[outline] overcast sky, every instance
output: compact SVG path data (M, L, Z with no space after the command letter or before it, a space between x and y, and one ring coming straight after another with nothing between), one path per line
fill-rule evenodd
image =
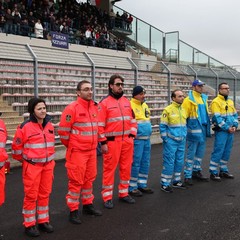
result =
M240 65L240 28L239 24L240 20L240 0L203 0L199 1L193 0L122 0L121 2L117 2L116 5L139 18L154 26L164 32L179 31L179 38L183 41L198 49L216 59L228 65Z

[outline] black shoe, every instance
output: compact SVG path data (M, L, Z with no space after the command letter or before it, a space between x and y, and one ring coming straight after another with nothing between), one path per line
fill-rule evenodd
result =
M143 193L149 194L153 194L155 192L150 188L146 187L144 188L138 188L138 190L139 190Z
M134 204L136 201L129 195L127 195L127 196L119 198L119 200L125 202L125 203Z
M214 181L221 182L221 178L222 177L218 176L218 174L215 174L211 173L210 175L210 179Z
M74 224L81 224L80 216L78 210L73 210L75 211L71 211L69 215L69 221Z
M31 237L36 237L40 236L40 234L36 226L34 225L35 226L25 227L25 231L26 235L30 236Z
M161 190L167 193L172 193L173 191L171 187L170 186L166 186L162 185L161 188Z
M98 210L95 209L93 205L94 204L86 204L88 205L83 205L83 213L96 216L102 216L102 212Z
M188 186L193 186L194 185L192 179L193 178L185 178L184 181L185 185Z
M43 223L38 224L38 226L39 230L40 230L47 233L52 233L54 230L52 225L51 225L47 222Z
M198 179L196 180L208 182L210 180L208 178L203 176L201 172L202 171L193 171L192 176L193 179Z
M141 191L137 189L133 189L135 190L129 192L130 195L136 197L142 197L142 195L143 195Z
M104 207L108 209L112 209L114 207L113 202L111 199L109 201L108 199L105 203L104 201Z
M222 178L234 179L234 176L228 172L226 172L220 171L219 176Z
M187 189L186 185L180 181L173 183L172 186L174 188L183 189Z

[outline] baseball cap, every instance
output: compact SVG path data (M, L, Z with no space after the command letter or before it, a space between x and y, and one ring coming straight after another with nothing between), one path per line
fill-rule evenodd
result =
M192 86L198 86L205 85L205 83L198 79L196 79L192 82Z

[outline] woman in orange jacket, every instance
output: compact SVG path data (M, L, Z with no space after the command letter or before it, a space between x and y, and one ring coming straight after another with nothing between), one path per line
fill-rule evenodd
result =
M46 104L44 100L39 98L31 98L28 103L28 111L30 115L29 119L24 122L18 127L13 140L12 147L12 155L14 159L22 162L23 170L22 174L25 194L24 198L22 211L24 220L23 224L25 228L25 232L28 236L35 237L40 235L39 230L49 233L53 232L53 228L49 223L49 196L52 189L53 175L55 163L54 158L55 151L54 148L55 137L54 132L54 128L50 121L50 116L46 114ZM36 221L38 224L38 229L36 226ZM37 214L37 220L36 217L36 212Z

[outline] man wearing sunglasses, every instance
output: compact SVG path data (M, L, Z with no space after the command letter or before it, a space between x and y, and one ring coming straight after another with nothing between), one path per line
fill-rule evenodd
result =
M128 194L128 190L130 177L133 154L133 139L136 135L137 131L137 126L131 106L130 102L123 94L124 78L119 75L111 75L108 85L109 94L99 102L99 108L98 118L99 122L98 124L99 136L99 141L101 144L101 148L103 156L103 169L102 192L102 196L105 208L109 209L113 209L113 203L114 177L117 166L119 163L119 172L120 182L118 186L118 196L120 201L131 204L135 203L135 200Z
M203 88L205 83L197 79L192 82L192 89L189 93L187 98L184 99L182 106L185 109L187 117L187 153L186 157L184 170L185 184L189 186L193 185L192 178L196 179L200 181L208 181L208 178L202 175L201 168L202 161L205 153L206 145L206 137L211 137L210 128L210 120L208 114L208 106L207 102L208 98L207 95L203 94Z
M215 136L214 147L211 157L210 165L209 169L210 173L210 179L214 181L221 181L221 178L233 179L235 177L229 173L228 169L227 164L229 160L234 138L234 134L238 126L238 115L235 108L232 100L228 98L230 90L228 83L220 83L218 87L218 96L212 101L211 106L211 111L213 115L212 122L214 125ZM220 172L217 171L220 167Z

